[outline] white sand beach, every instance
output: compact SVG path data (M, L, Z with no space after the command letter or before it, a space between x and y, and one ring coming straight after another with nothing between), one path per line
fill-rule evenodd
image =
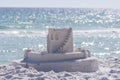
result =
M48 72L38 71L36 69L29 67L30 68L25 68L19 65L15 65L11 64L7 65L1 65L0 68L0 80L9 80L7 79L12 80L120 80L120 59L115 57L113 57L115 58L111 57L109 58L108 58L104 60L100 59L102 60L99 60L100 64L99 62L99 70L95 72L88 73L82 72L68 72L64 71L60 72L56 72L52 71L52 70Z

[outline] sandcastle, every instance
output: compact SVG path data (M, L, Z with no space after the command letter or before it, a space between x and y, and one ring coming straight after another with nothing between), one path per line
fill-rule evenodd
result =
M98 70L98 63L97 59L94 58L90 56L90 52L87 50L78 49L77 51L73 51L73 35L72 28L67 28L59 29L53 28L49 28L48 34L47 37L47 51L42 51L44 52L28 49L26 49L24 55L24 59L19 62L19 64L20 64L25 67L33 67L37 69L38 70L44 71L48 71L53 70L58 72L59 71L76 71L89 72L93 72Z

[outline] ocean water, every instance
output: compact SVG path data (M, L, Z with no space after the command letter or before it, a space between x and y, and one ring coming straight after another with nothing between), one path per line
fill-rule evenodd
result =
M71 27L73 28L74 42L74 49L79 47L90 50L92 55L98 58L105 58L113 56L120 57L120 9L103 9L83 8L0 8L0 64L7 64L17 59L22 59L24 54L23 55L23 50L26 48L31 48L37 50L42 50L40 51L46 50L46 45L47 47L46 41L46 37L48 28L52 27L59 28L64 28Z

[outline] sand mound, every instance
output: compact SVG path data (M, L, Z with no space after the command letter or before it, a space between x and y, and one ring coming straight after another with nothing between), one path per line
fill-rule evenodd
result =
M7 65L1 65L0 68L0 80L5 80L7 79L14 80L18 79L16 80L120 80L120 59L118 58L111 58L113 57L109 58L105 60L100 60L99 69L97 72L88 73L78 72L65 72L67 71L59 72L57 73L53 71L45 72L41 71L37 71L36 69L29 67L30 68L25 68L19 65L15 65L11 64Z

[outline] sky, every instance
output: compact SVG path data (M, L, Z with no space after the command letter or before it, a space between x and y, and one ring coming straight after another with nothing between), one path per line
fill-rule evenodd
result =
M120 9L120 0L0 0L0 7L52 7L67 8L115 8Z

